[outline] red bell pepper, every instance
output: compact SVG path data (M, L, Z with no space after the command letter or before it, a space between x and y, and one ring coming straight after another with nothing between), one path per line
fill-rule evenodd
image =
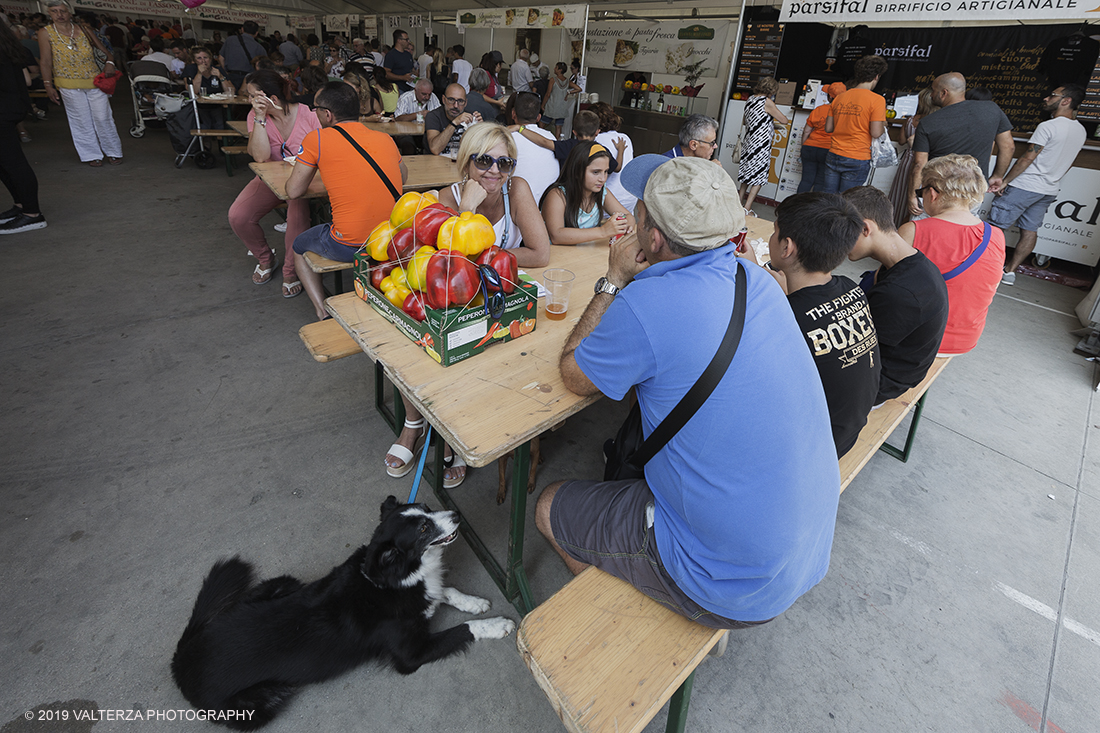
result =
M415 236L412 227L395 231L392 238L387 247L387 253L390 261L394 261L403 264L408 262L411 258L417 247Z
M404 312L418 322L423 322L426 317L424 298L423 294L416 292L410 292L403 302L402 309Z
M398 266L398 262L387 262L383 263L376 263L372 265L370 269L371 275L371 283L374 288L380 290L380 283L386 277Z
M438 236L439 230L443 223L453 216L458 216L456 212L439 203L435 203L423 208L415 214L413 227L417 241L422 245L435 247Z
M428 306L432 308L445 308L451 305L464 306L473 299L479 288L480 280L476 266L460 252L453 250L440 250L431 256L426 270L427 288L426 293Z
M502 289L505 294L513 293L519 278L518 273L518 263L514 254L495 245L493 245L481 253L476 260L476 265L487 265L493 268L500 276L502 283ZM486 282L489 292L496 292L496 288L491 284Z

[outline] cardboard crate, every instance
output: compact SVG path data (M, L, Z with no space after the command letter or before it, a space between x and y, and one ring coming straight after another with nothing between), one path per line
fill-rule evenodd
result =
M464 308L426 309L426 320L420 323L388 301L382 293L370 284L370 262L357 256L354 272L356 293L382 315L394 324L401 333L422 347L429 356L445 367L481 353L491 345L512 340L535 330L537 309L537 286L530 282L520 282L513 293L506 296L504 312L492 336L485 340L493 323L482 306Z

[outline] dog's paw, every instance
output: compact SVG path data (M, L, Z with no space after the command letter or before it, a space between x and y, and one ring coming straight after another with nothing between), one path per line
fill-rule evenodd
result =
M474 620L466 622L475 640L486 639L500 639L506 637L515 629L515 625L512 620L502 617Z
M490 609L491 605L489 601L485 599L465 594L453 588L446 588L444 592L444 602L460 611L474 615L484 613Z

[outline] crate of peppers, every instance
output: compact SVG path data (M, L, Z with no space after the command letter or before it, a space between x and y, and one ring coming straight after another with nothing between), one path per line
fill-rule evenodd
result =
M442 366L449 366L484 351L488 346L520 337L536 329L537 285L520 279L515 255L495 245L496 233L486 217L468 212L458 213L440 204L434 194L405 193L394 205L389 220L378 224L354 259L355 292Z

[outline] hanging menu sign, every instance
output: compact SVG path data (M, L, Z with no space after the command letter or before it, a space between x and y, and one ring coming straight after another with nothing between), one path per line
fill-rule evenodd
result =
M1100 121L1100 59L1098 59L1096 67L1093 70L1088 84L1086 90L1086 95L1083 101L1079 105L1077 112L1077 119L1083 121Z
M782 43L784 25L780 23L748 23L744 34L735 83L735 87L742 90L752 90L760 77L775 77Z

